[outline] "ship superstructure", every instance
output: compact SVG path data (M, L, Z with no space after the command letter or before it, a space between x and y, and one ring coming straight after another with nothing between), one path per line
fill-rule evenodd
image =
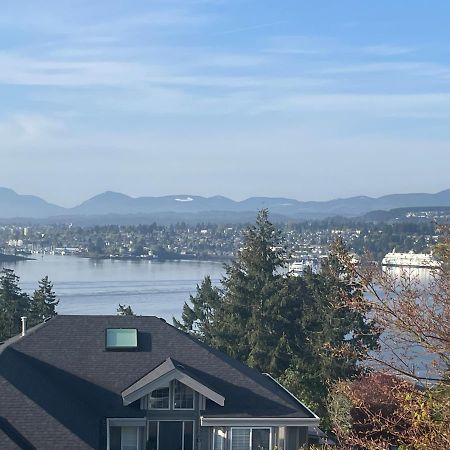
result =
M386 254L382 261L383 266L413 267L422 268L436 268L440 265L438 261L434 258L432 254L419 253L415 253L412 251L404 253L400 252L396 252L395 249L391 252Z

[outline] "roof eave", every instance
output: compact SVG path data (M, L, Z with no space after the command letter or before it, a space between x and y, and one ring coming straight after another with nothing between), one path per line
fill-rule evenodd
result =
M234 417L209 417L201 416L201 426L318 426L320 422L320 419L315 417L311 418L274 417L248 417L242 418Z

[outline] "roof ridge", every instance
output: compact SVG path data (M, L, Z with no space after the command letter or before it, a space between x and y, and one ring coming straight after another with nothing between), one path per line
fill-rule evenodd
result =
M2 353L5 349L11 345L15 344L17 342L22 341L22 339L26 339L28 336L33 334L41 328L42 328L46 325L52 320L58 316L50 317L45 319L41 322L26 330L26 332L23 336L21 332L11 337L0 343L0 353Z

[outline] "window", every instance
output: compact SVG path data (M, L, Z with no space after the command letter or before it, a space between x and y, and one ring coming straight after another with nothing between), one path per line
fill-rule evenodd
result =
M161 421L148 421L148 427L147 442L146 449L151 450L194 450L194 421L179 421L163 420Z
M271 438L271 433L270 428L231 428L231 450L270 450Z
M111 426L109 430L109 442L110 440L109 449L107 450L121 450L121 427L117 426Z
M270 440L270 429L253 429L252 432L252 445L251 449L254 450L269 450Z
M121 450L137 450L138 448L138 427L121 427Z
M231 450L250 450L251 429L245 428L232 428Z
M130 349L137 348L137 329L130 329L118 328L114 329L112 328L106 330L106 349L110 350L113 349Z
M192 389L177 380L175 380L173 384L174 397L173 404L174 409L194 409L194 393Z
M170 409L170 400L169 402L170 394L169 387L164 387L159 389L154 390L149 394L148 399L148 409Z
M193 422L191 421L187 421L183 422L183 439L184 449L182 450L193 450Z
M133 426L111 426L109 429L109 450L138 450L139 432L139 427Z
M156 421L149 421L148 424L148 437L147 444L146 448L149 450L157 450L158 446L158 422Z
M225 450L226 440L226 433L223 429L219 429L215 428L214 431L214 447L213 445L214 450Z

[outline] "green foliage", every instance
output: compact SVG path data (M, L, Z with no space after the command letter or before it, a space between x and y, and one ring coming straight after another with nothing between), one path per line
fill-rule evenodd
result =
M132 309L130 305L123 305L119 304L117 310L117 315L124 316L134 316L135 314Z
M211 343L214 332L212 328L214 321L214 312L219 308L221 299L219 289L213 286L210 277L206 276L201 285L197 285L197 292L195 296L190 295L190 301L192 308L186 301L183 307L181 322L174 318L174 325L179 328L196 336L201 338L204 342Z
M348 254L341 240L337 240L333 246L329 257L322 266L320 273L316 274L309 272L304 277L307 295L303 295L303 306L298 326L301 331L302 340L288 370L281 379L292 391L298 393L315 408L319 415L327 417L326 401L331 383L336 380L352 378L360 373L362 369L358 362L363 360L369 351L377 347L378 334L374 323L367 319L367 310L358 307L363 301L364 291L362 285L358 284L342 263L343 259L348 258Z
M259 214L255 226L250 226L244 233L243 246L237 258L226 267L226 275L223 281L223 301L220 309L216 312L217 318L215 325L217 330L216 335L212 342L219 348L259 370L267 370L274 357L273 353L281 336L278 322L282 317L289 303L289 299L282 300L280 295L284 286L282 270L287 266L287 255L282 236L268 220L268 210L262 210Z
M235 260L227 266L221 289L213 287L208 276L198 288L196 295L190 299L192 306L186 303L180 321L174 319L174 324L181 329L197 337L262 372L268 372L277 378L296 395L315 409L327 421L326 401L331 383L336 380L352 378L360 372L359 361L365 357L366 353L377 345L377 336L373 324L366 317L367 310L355 308L350 305L359 304L364 292L362 286L357 284L341 262L349 256L342 242L337 242L332 249L332 253L319 274L308 273L302 277L291 276L286 270L288 256L283 235L269 222L267 209L259 212L255 225L248 228L244 233L242 249Z
M56 315L56 307L59 303L53 290L53 286L46 275L41 281L40 279L38 289L35 290L31 298L25 293L21 289L19 285L19 278L12 269L4 268L0 273L0 342L21 332L21 316L27 316L30 327L41 322L46 318Z
M12 269L3 268L3 269L0 273L0 342L20 332L21 326L21 316L27 316L29 309L29 298L26 293L22 292L19 286L19 278Z
M45 319L56 315L56 307L59 303L53 290L53 285L49 280L47 275L39 281L39 287L34 292L30 302L29 319L30 325L34 325L39 323Z

